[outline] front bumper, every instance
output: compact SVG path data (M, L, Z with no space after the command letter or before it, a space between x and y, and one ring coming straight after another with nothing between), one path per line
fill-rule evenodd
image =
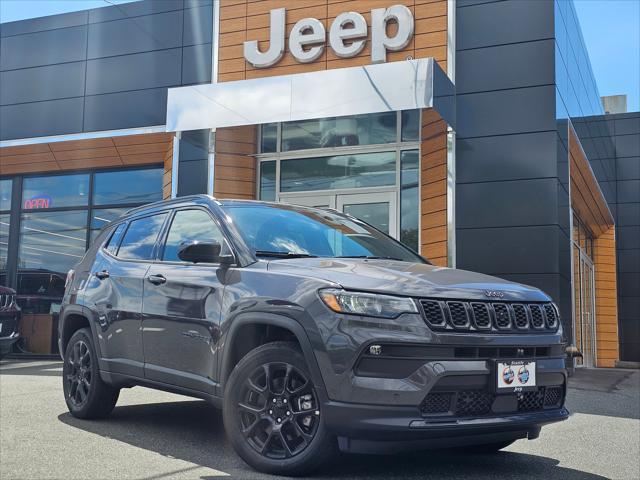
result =
M536 439L542 426L567 419L569 414L564 407L567 377L563 358L536 358L536 391L520 393L495 394L495 363L498 357L486 359L429 360L406 378L380 378L355 375L356 369L345 373L339 391L344 399L331 399L326 401L322 410L327 428L338 437L341 450L357 453L390 453L414 449L442 448L507 441L523 438Z
M338 437L341 450L356 453L397 453L402 451L429 448L446 448L514 440L522 438L534 439L538 436L542 426L567 419L570 413L563 407L546 411L477 418L454 418L438 420L426 419L417 414L417 409L410 407L386 407L336 402L328 402L323 409L327 428Z
M20 334L14 331L11 335L4 337L0 337L0 356L6 355L11 352L11 348L20 338Z

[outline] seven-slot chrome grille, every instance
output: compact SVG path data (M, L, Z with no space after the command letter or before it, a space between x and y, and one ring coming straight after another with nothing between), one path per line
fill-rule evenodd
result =
M0 294L0 310L3 310L10 307L15 301L15 295L13 294Z
M537 332L543 333L557 330L559 322L558 314L554 304L547 303L495 302L424 299L419 300L424 319L433 330L458 331L490 331L498 333Z

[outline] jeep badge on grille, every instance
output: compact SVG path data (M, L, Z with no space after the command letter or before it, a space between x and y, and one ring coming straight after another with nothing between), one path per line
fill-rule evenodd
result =
M484 295L491 298L503 298L504 296L504 292L500 291L492 290L485 290Z

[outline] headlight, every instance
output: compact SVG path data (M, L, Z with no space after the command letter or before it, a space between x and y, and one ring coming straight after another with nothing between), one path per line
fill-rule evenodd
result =
M404 313L417 313L417 307L412 299L392 296L388 295L353 292L346 291L338 289L325 289L319 291L320 297L327 306L334 311L340 313L389 318L395 318Z

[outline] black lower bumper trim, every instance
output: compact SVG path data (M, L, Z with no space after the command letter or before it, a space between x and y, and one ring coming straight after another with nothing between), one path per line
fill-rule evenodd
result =
M327 427L330 431L340 437L378 442L400 442L404 445L416 442L428 445L436 441L438 446L450 446L477 443L487 443L486 438L493 436L501 437L497 441L507 438L535 438L542 426L567 419L570 413L564 408L534 412L479 417L427 419L421 417L416 407L386 407L335 402L328 402L322 409Z

